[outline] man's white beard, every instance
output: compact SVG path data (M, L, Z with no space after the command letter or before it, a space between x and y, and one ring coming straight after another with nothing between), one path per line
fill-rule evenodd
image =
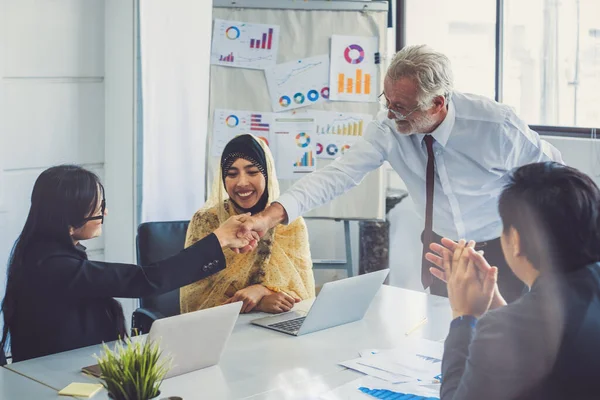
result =
M431 115L426 114L421 117L412 121L406 121L408 120L400 121L394 119L398 132L402 134L409 135L420 133L431 133L432 128L435 124L435 119Z

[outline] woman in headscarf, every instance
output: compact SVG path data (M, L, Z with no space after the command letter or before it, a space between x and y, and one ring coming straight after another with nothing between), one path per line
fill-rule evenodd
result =
M242 312L256 310L273 313L289 311L295 302L315 296L314 278L306 224L301 217L287 225L279 225L264 235L254 251L242 255L226 249L224 252L228 268L210 277L184 287L180 291L180 304L182 313L203 309L234 301L243 301ZM247 213L255 214L263 211L270 202L279 197L279 186L275 172L272 154L264 141L247 134L236 137L227 144L223 152L218 173L214 180L212 192L205 206L195 213L188 228L185 247L190 246L210 234L231 216Z

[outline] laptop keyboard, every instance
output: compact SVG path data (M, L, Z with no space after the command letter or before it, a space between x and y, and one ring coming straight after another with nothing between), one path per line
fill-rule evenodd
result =
M298 331L304 321L306 317L302 317L294 319L293 319L273 324L267 326L282 330L287 332L294 333Z

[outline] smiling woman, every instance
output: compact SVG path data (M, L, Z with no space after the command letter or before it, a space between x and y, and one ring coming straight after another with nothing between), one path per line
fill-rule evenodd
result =
M298 300L314 297L314 280L306 226L303 218L298 218L288 225L280 225L267 232L260 241L255 251L244 254L238 254L232 251L225 252L228 268L226 272L217 274L211 279L197 282L181 289L181 312L189 312L239 300L244 302L242 312L257 310L274 313L289 311ZM190 223L187 234L186 248L208 235L219 226L219 222L232 216L247 213L254 215L264 210L270 201L279 197L279 187L270 150L263 141L251 135L240 135L229 142L222 153L219 175L214 181L211 195L205 206L195 214Z

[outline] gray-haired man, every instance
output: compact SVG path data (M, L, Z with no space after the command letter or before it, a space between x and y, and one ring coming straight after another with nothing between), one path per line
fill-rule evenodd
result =
M441 236L456 239L475 240L478 244L477 250L484 250L488 260L499 269L498 286L507 300L512 301L520 296L523 286L506 265L499 241L502 226L497 209L497 199L511 169L530 163L544 161L562 161L560 153L541 138L507 106L483 97L454 91L452 71L448 57L423 45L406 47L396 54L387 71L381 96L386 109L367 128L365 136L337 161L299 181L262 213L248 219L243 229L263 233L272 226L292 220L306 212L331 200L358 184L366 174L388 161L405 183L415 203L417 212L426 220L422 238L426 250L431 242L438 242ZM422 280L424 287L430 287L433 294L446 295L445 283L433 279L429 271L430 263L423 257Z

